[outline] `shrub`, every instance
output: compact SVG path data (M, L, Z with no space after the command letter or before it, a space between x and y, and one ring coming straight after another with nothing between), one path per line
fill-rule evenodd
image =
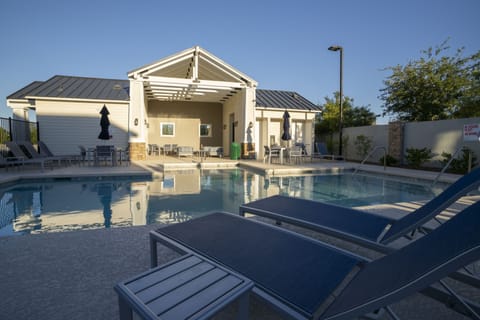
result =
M398 160L392 156L388 154L386 156L386 166L392 166L397 164L398 162ZM384 165L384 156L382 156L379 161L381 165Z
M425 147L425 148L420 149L414 148L407 148L406 151L406 158L407 162L411 167L416 168L420 168L425 162L429 161L432 157L431 149Z
M355 139L354 143L356 152L362 159L366 156L371 149L372 141L370 138L364 135L358 135Z
M459 158L454 158L447 169L449 171L453 173L464 174L468 172L469 153L472 152L471 165L474 168L477 164L477 158L474 152L467 147L463 147ZM443 160L441 160L442 166L443 167L449 162L452 157L450 153L443 152L442 154Z

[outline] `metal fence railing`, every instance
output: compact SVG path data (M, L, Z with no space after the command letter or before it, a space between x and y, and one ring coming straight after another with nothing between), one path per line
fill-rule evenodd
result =
M8 118L4 118L0 117L0 152L5 156L7 156L8 151L5 145L5 142L10 141L29 141L36 145L39 140L39 127L38 122L33 122Z

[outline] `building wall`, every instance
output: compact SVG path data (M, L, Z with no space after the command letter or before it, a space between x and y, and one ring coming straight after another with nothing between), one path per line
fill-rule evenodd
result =
M188 102L172 102L150 101L148 107L148 142L157 144L162 147L165 144L176 144L180 146L191 146L198 151L201 144L205 146L222 146L222 105L218 103ZM165 137L160 135L160 124L163 122L175 123L175 137ZM212 124L212 136L200 138L200 124Z
M290 117L290 131L293 139L289 142L282 141L281 138L283 131L283 118L284 110L257 109L255 113L256 115L256 125L261 126L258 130L259 134L258 141L259 145L257 149L260 155L263 156L264 146L270 146L273 141L277 144L284 146L288 144L292 145L296 142L301 142L305 144L307 148L307 152L311 152L311 148L313 147L313 127L312 123L316 113L301 111L289 111ZM300 132L294 132L296 128L302 131Z
M35 104L37 120L40 127L40 139L45 142L54 154L62 155L69 154L79 154L78 144L87 147L92 147L99 145L107 144L122 148L126 148L128 144L128 102L121 103L107 102L51 101L37 99ZM113 139L106 141L97 138L101 130L100 125L100 111L104 104L105 104L110 113L109 117L110 123L110 133Z

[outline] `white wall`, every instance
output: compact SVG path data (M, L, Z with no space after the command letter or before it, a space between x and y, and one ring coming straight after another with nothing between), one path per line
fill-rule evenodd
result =
M463 142L463 126L466 124L480 124L480 117L475 118L417 122L405 123L404 128L404 139L403 154L406 154L406 148L417 148L415 149L430 148L434 157L427 165L440 167L440 160L445 159L440 155L444 152L454 154L457 149L465 146L472 150L480 161L480 142ZM388 125L377 125L371 126L344 128L343 137L349 136L348 143L344 148L344 155L350 160L355 160L359 161L364 160L356 154L354 142L357 136L362 135L369 137L372 141L372 147L377 146L384 146L388 149ZM376 162L383 156L383 152L378 151L367 161ZM338 135L333 138L338 149Z
M105 104L110 113L109 117L110 123L110 133L113 139L106 141L97 138L101 130L100 125L100 111L104 104L103 102L52 101L36 100L36 113L40 128L40 139L46 143L54 154L62 155L65 154L79 154L78 144L87 147L91 147L104 144L114 145L117 147L126 148L128 144L128 102L119 103L117 102L106 102Z

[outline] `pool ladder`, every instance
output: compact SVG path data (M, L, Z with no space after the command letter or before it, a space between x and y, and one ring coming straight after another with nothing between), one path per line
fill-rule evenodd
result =
M362 161L355 169L353 173L353 175L356 174L359 169L378 149L382 149L384 152L383 162L384 168L384 172L386 169L386 165L387 151L386 147L381 146L377 146L373 148L371 152L367 154L367 155Z
M434 180L432 184L433 187L436 183L437 183L439 179L444 173L450 165L457 155L463 148L463 146L462 146L458 148L443 168L438 174ZM469 172L471 168L471 156L469 159Z

